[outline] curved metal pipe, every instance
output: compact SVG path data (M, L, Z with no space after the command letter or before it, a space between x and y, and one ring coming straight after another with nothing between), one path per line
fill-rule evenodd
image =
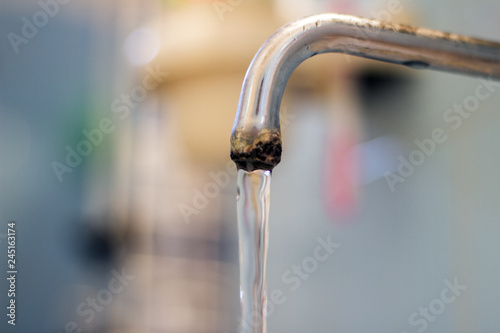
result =
M279 109L286 84L294 69L305 60L317 54L329 52L341 53L403 65L418 69L426 68L472 75L485 75L500 79L500 43L492 42L449 33L338 14L322 14L301 19L284 26L269 38L255 56L247 72L243 85L231 138L231 157L238 167L250 171L258 169L270 170L280 162L281 154L281 137L279 119Z

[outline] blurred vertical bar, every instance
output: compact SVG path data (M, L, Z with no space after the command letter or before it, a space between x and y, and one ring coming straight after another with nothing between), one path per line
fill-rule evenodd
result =
M224 224L228 221L223 210L226 190L231 192L231 209L234 203L234 196L231 188L225 189L221 195L210 199L210 205L194 217L191 225L183 219L175 202L182 198L189 204L193 199L192 188L202 188L211 179L207 177L211 167L204 161L193 161L185 156L190 154L183 141L183 128L178 119L179 112L189 114L193 112L192 107L179 107L177 96L181 95L190 99L198 99L196 92L188 85L194 77L173 61L176 57L187 58L189 50L164 45L166 40L183 40L190 31L179 24L173 30L170 21L178 19L177 9L194 16L203 9L215 20L206 24L219 24L217 17L211 6L192 3L182 6L163 1L135 2L121 6L117 5L117 25L120 36L133 35L132 26L136 29L145 28L160 36L162 50L154 60L135 69L116 73L115 97L119 99L122 94L131 94L135 87L144 85L143 79L153 71L157 73L169 73L155 89L147 92L147 97L137 105L120 125L114 136L113 161L110 175L113 180L109 188L103 188L107 182L96 181L100 193L108 192L116 229L119 234L128 234L126 238L132 240L127 244L123 264L136 278L113 305L111 321L107 324L113 332L209 332L218 333L227 331L232 317L237 315L237 309L228 305L231 297L237 298L237 279L231 279L237 274L235 258L223 253L235 245L228 243L228 236L223 233ZM179 88L179 82L187 82L186 86ZM208 108L203 112L210 113L212 109ZM197 55L202 62L203 54Z

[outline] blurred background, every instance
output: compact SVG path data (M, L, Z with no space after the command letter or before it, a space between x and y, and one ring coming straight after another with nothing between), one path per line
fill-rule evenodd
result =
M244 75L255 53L267 38L286 22L311 14L326 12L344 13L498 40L500 3L495 0L349 0L149 0L143 1L45 0L34 1L1 0L0 9L0 239L2 276L7 275L7 222L17 221L17 326L7 324L6 314L8 281L0 278L1 332L96 332L133 333L137 332L214 333L236 332L240 324L235 168L229 158L229 138ZM282 162L273 172L268 265L268 291L282 291L283 299L269 312L268 332L499 332L500 224L498 211L500 176L496 167L500 160L496 144L500 138L499 85L475 78L403 68L329 53L310 59L297 69L288 83L281 111L284 147ZM319 238L341 245L324 262L313 259ZM489 97L479 100L474 97L478 88ZM432 137L435 129L444 131L437 143Z

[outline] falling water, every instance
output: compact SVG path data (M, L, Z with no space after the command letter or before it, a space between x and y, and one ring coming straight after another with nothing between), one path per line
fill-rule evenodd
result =
M266 328L265 310L266 306L266 291L265 272L268 238L268 222L270 194L271 171L258 170L250 172L240 169L238 173L237 217L238 221L239 239L240 285L240 298L242 314L240 333L266 333Z

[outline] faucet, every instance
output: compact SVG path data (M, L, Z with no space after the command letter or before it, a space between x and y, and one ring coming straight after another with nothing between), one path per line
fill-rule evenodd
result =
M271 170L280 162L282 148L279 118L280 105L286 84L293 71L305 60L318 54L330 52L347 54L406 66L417 69L432 69L471 75L486 75L500 80L500 43L477 39L455 34L339 14L321 14L297 20L285 26L272 35L260 49L254 58L245 76L236 116L231 135L231 157L238 167L247 171L262 170Z

